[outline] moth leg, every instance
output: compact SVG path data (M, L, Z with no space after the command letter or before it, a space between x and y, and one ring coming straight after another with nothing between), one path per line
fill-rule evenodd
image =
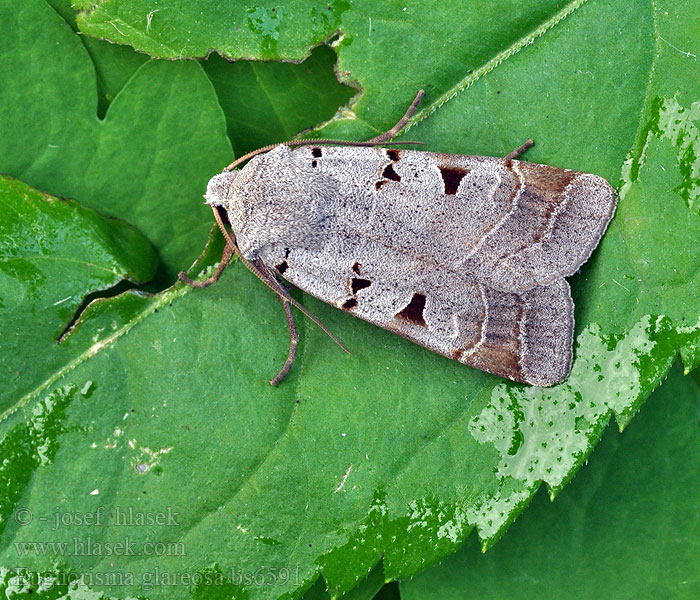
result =
M279 372L270 382L271 385L276 386L283 380L289 371L296 357L299 334L295 322L291 308L291 299L286 287L262 261L258 261L255 265L260 275L261 279L269 285L274 290L278 292L278 297L282 303L290 335L290 343L288 356L282 368Z
M394 137L405 127L408 121L415 112L418 105L424 95L424 91L420 89L412 103L407 110L403 117L390 129L384 133L367 141L379 144L392 139Z
M178 274L178 278L187 284L193 287L204 288L218 281L221 275L231 259L234 253L234 248L228 243L226 243L219 264L213 274L207 279L202 281L190 279L183 270Z
M503 160L510 160L518 158L522 154L528 149L534 145L533 139L529 139L519 147L505 156Z
M280 298L282 302L290 334L290 343L288 356L286 361L282 368L279 372L270 382L271 385L276 386L283 380L289 371L296 357L299 335L295 323L290 302L284 299Z

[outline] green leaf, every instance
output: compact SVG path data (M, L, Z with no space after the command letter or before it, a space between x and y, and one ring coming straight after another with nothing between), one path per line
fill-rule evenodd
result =
M391 591L388 586L384 586L384 578L382 566L379 563L367 576L366 578L350 591L342 595L342 600L388 600L391 598L399 598L397 582L390 584L397 589ZM330 600L331 597L328 592L323 578L319 578L315 584L304 594L303 600Z
M685 374L689 373L700 366L700 340L697 335L694 335L688 343L681 347L680 356L685 368Z
M105 218L73 201L56 198L42 193L16 180L0 176L0 254L0 305L2 312L0 335L3 341L0 365L3 387L0 393L0 422L6 422L14 412L23 407L37 390L45 388L60 376L61 368L76 359L76 351L69 345L57 345L58 338L70 323L75 312L90 294L107 289L124 280L135 282L146 281L154 275L157 259L148 241L133 228L118 220ZM19 487L8 486L10 497L16 498Z
M214 53L202 64L216 91L226 116L229 136L232 141L236 156L241 156L258 148L292 139L301 131L333 117L338 107L348 101L353 94L353 90L339 84L333 73L333 66L337 58L333 51L325 45L313 50L310 57L300 64L280 63L239 62L229 63Z
M157 259L148 241L132 227L118 220L105 218L73 201L51 197L9 178L0 175L0 211L3 215L0 225L0 265L3 351L0 355L3 385L0 395L0 415L7 416L5 411L38 385L44 385L51 380L58 366L70 362L74 354L71 349L55 344L88 294L109 289L120 281L145 282L154 275ZM42 357L39 365L34 359Z
M242 59L260 58L301 60L309 56L309 50L331 36L338 28L341 17L350 7L350 1L343 0L278 3L263 2L264 6L249 6L232 2L207 2L193 3L181 0L170 2L165 6L146 0L131 2L117 1L95 2L91 0L73 0L73 7L86 11L78 14L78 26L92 36L131 45L138 50L163 58L206 57L213 48L229 58Z
M238 263L230 267L218 285L199 291L177 285L154 298L123 296L91 306L68 341L81 350L79 363L64 363L60 387L35 387L24 409L0 424L6 450L4 468L11 475L31 469L31 478L12 485L0 504L6 527L0 539L3 565L23 565L34 572L131 574L132 582L119 586L92 578L86 586L120 596L179 597L246 596L256 598L301 594L321 576L333 597L350 590L383 560L385 579L408 577L454 552L476 526L485 546L493 542L530 500L542 481L556 494L586 460L613 413L623 427L662 379L680 349L687 368L698 358L700 314L696 167L698 75L697 9L679 1L640 6L615 0L510 2L496 4L352 3L329 27L308 28L314 6L285 4L276 52L287 58L302 59L315 36L342 30L337 45L340 77L363 87L359 101L322 129L324 134L366 138L392 125L421 86L429 93L406 137L426 141L432 150L503 155L531 136L537 140L527 159L599 173L618 185L621 206L594 258L571 280L576 302L576 360L568 382L545 390L511 384L445 359L294 291L354 352L347 357L313 326L300 320L299 360L277 391L265 383L285 361L288 339L278 301ZM215 48L230 56L266 55L280 17L255 18L252 30L231 5L202 3L167 10L152 3L106 0L78 18L83 31L101 34L117 29L157 47L181 48L189 32L194 47ZM22 526L11 516L24 507L39 517L68 512L92 512L130 506L134 512L178 512L177 526L62 526L51 532L40 520ZM92 540L117 543L127 536L142 550L147 541L180 543L166 556L60 555L36 549L19 557L17 544ZM141 96L126 94L134 85L160 87L161 69L180 69L181 81L199 87L203 73L197 65L148 64L143 65L109 108L108 123L120 101L136 110ZM246 92L229 82L216 86L229 128L239 120L228 100ZM33 165L46 149L29 142L1 153ZM219 169L202 160L196 171L197 193L183 191L196 206L208 176ZM6 12L35 10L26 30L46 19L35 0ZM282 80L270 93L274 105L289 106ZM0 110L16 105L24 80L11 73L18 83ZM214 94L206 94L199 114L219 111ZM55 450L43 464L26 458L45 446ZM153 177L174 176L169 164L159 163ZM47 79L61 69L43 54ZM194 273L212 264L213 245ZM157 568L173 579L152 585ZM126 140L131 133L129 118L118 121ZM213 20L211 11L228 11L228 20ZM173 94L173 111L189 97ZM131 151L127 159L140 166L142 155ZM72 67L58 81L69 81L78 71ZM19 71L41 68L28 59ZM218 118L217 135L223 136L225 120ZM50 435L36 424L51 421ZM187 585L181 575L199 575ZM60 509L52 498L61 489ZM61 173L46 171L47 182Z
M0 170L55 195L77 198L81 203L134 224L153 242L162 262L159 282L167 284L196 258L210 228L209 210L199 201L209 176L231 160L231 152L222 113L213 90L201 67L193 62L170 62L148 61L140 67L111 104L104 120L98 119L94 65L78 37L73 34L64 21L41 0L17 3L0 1L0 22L5 24L0 41L0 79L4 82L0 89Z
M505 598L512 600L540 597L589 599L658 597L675 598L696 598L700 594L698 540L697 498L700 493L700 462L688 459L700 453L698 422L700 415L700 395L697 379L683 378L680 369L675 367L662 387L650 398L642 412L622 435L609 427L588 465L581 469L574 481L551 504L544 493L537 494L527 511L494 548L483 554L474 540L438 566L401 583L401 597L405 600L440 600L444 598Z
M136 52L131 48L111 43L86 36L81 36L80 40L89 54L94 66L97 82L98 104L98 115L100 119L104 119L107 109L118 93L141 65L148 60L148 56ZM77 32L77 26L75 22L76 12L71 6L70 0L46 0L54 9Z

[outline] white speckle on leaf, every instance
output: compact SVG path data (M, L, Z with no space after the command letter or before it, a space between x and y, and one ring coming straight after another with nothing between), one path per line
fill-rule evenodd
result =
M453 544L458 542L463 534L467 521L465 512L458 507L453 518L447 521L438 528L437 535L438 539L448 538Z
M113 438L108 437L107 441L104 446L105 449L111 449L116 448L117 444L117 439L122 435L123 431L118 427L116 427L113 433Z
M90 495L94 496L99 494L99 489L95 489L90 492Z
M151 10L146 16L146 33L149 33L153 17L155 13L159 12L159 9L154 9L156 10Z
M353 467L353 466L351 463L342 477L339 483L334 490L333 493L337 493L344 485Z
M169 446L156 451L154 451L147 447L139 447L140 454L136 461L135 467L138 473L141 474L146 472L158 464L159 464L161 456L170 452L173 448L173 446ZM134 448L135 444L135 440L129 440L129 446Z
M118 28L114 22L110 20L111 21L107 21L108 24L112 25L117 32L123 37L126 37L124 33Z
M612 281L620 287L624 289L628 292L632 292L629 289L619 282L613 278L612 277Z
M665 43L670 47L684 55L689 58L693 58L697 60L697 55L694 54L688 51L685 51L679 48L671 43L667 40L660 36L659 35L659 39Z

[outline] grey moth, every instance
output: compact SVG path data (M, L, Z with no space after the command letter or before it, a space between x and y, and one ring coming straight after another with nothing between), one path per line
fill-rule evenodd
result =
M284 378L294 360L298 336L292 315L291 304L319 322L290 296L280 277L321 300L462 363L519 382L548 387L565 379L571 370L574 308L566 277L575 273L595 249L616 208L616 193L604 179L595 175L516 160L531 141L504 158L444 154L386 147L411 116L422 96L421 91L403 118L390 131L367 142L339 142L329 147L326 140L303 140L265 148L245 156L209 181L206 197L228 242L216 273L206 281L193 281L182 273L180 278L199 287L215 282L235 252L281 299L292 336L288 359L272 385ZM224 210L232 232L225 229L219 210ZM230 170L248 158L242 169Z

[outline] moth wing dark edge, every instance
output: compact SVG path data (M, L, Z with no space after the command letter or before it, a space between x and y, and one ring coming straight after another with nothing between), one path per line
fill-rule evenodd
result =
M532 348L532 352L525 352L522 367L528 375L528 382L540 386L550 386L564 381L570 373L573 359L574 307L569 284L565 279L559 279L546 286L535 287L523 294L529 305L525 336Z
M365 190L364 195L351 198L353 211L346 215L347 222L358 229L367 228L369 235L389 246L397 244L410 254L429 255L437 247L441 255L433 258L459 272L466 272L497 289L519 293L573 274L589 258L607 227L616 207L616 196L612 187L601 177L576 171L532 163L491 157L432 153L412 150L362 149L352 153L353 171L362 175L356 190ZM331 147L323 150L323 161L329 174L340 173L347 177L348 149ZM401 223L402 215L412 215L418 223L431 223L430 238L422 241L416 237L410 222ZM402 228L412 237L408 240L398 237ZM499 179L496 187L490 188L494 178Z
M559 280L548 286L538 286L520 295L501 292L483 285L473 279L432 268L430 275L433 279L449 282L449 286L434 286L415 278L404 286L397 286L395 281L380 281L382 271L375 271L361 251L346 267L324 258L328 256L325 251L296 248L286 254L284 277L294 284L320 299L374 324L400 335L433 351L484 371L519 382L543 386L549 386L564 380L570 371L573 324L573 305L567 281ZM352 283L345 287L337 286L337 282L351 281L356 273L353 267L360 264L363 275L372 284L352 290ZM416 295L414 290L429 290L423 295L424 306L419 307L420 315L411 315L410 308ZM454 320L454 336L446 340L444 329L446 315ZM461 298L470 309L455 315L455 298ZM443 330L435 323L443 320ZM481 306L474 303L478 295ZM450 297L440 297L443 291Z
M522 175L523 185L517 201L522 210L515 209L504 217L489 233L480 251L475 254L472 260L476 275L498 289L520 292L538 285L547 285L560 278L574 274L589 257L598 244L614 213L616 206L616 193L605 179L596 175L527 162L492 159ZM547 218L546 227L535 231L534 237L528 240L521 238L540 209ZM509 253L502 252L503 238L513 239Z
M518 382L547 387L564 381L570 373L572 362L572 350L574 319L572 299L568 283L562 278L547 286L537 286L520 295L502 292L485 286L480 286L488 299L488 318L483 330L483 341L469 348L453 347L447 353L437 344L430 344L417 337L417 328L414 324L394 320L388 324L377 323L370 318L362 318L400 335L433 351L483 371Z

